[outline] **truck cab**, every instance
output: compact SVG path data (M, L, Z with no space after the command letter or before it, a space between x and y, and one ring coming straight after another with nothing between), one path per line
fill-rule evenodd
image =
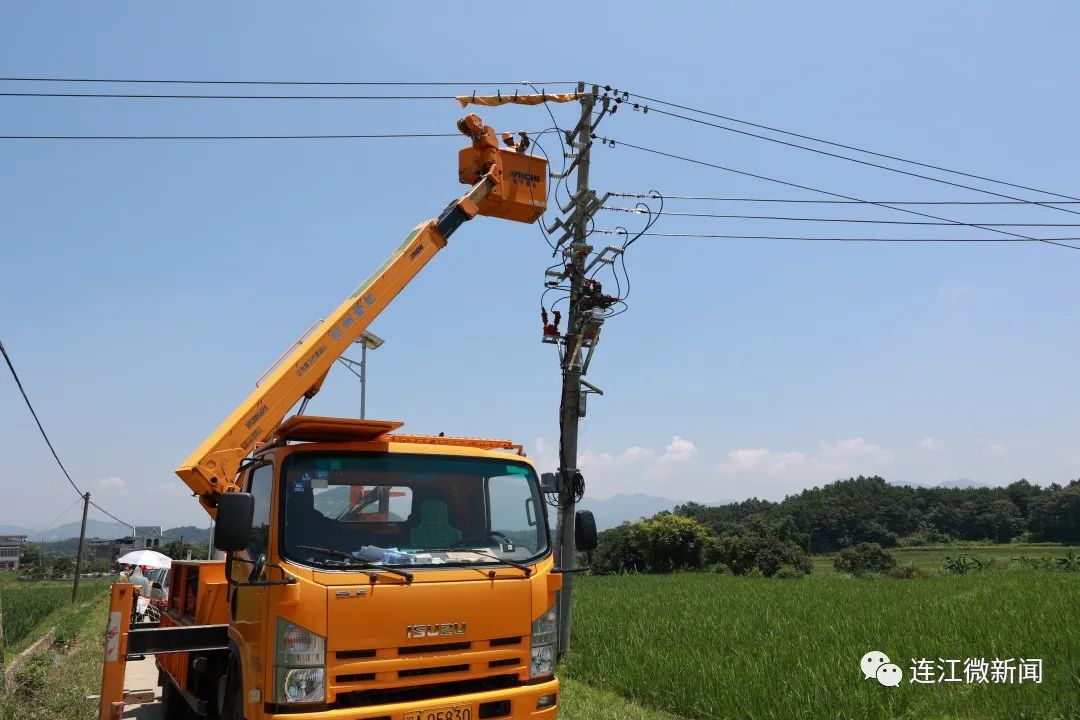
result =
M223 717L427 720L477 720L481 718L554 718L557 712L558 681L554 679L557 629L556 600L563 578L554 566L545 502L534 465L508 441L393 435L400 423L301 417L286 421L273 441L256 451L241 473L240 491L220 497L215 544L226 553L228 656L199 664L220 673L218 707Z

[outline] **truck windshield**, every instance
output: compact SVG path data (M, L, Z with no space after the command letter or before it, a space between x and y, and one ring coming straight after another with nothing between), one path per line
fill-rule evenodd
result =
M285 556L308 565L343 569L351 564L397 566L495 565L502 561L522 563L538 559L549 551L548 530L535 474L529 465L515 461L448 456L413 455L298 453L288 457L282 467L282 548Z

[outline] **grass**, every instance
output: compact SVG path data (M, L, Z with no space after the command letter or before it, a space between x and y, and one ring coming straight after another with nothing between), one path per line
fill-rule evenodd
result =
M71 586L67 583L38 582L8 583L0 586L0 610L3 627L3 654L5 659L9 659L23 648L45 633L51 627L56 626L59 634L72 632L73 617L84 610L81 606L87 601L103 595L109 585L109 581L97 580L83 580L80 586L80 604L71 605Z
M1068 550L1076 550L1076 548L1053 544L1032 544L1020 543L1000 544L978 543L955 543L951 544L917 547L893 548L887 549L895 558L898 564L912 564L923 570L938 570L942 568L945 556L954 557L965 556L982 560L994 560L999 567L1013 564L1011 559L1025 556L1031 558L1054 558L1063 557ZM832 565L835 554L812 555L813 572L832 571Z
M935 575L915 580L855 579L820 569L807 579L785 581L706 574L586 577L575 582L573 648L563 677L616 693L640 706L686 718L780 720L800 718L948 720L1008 718L1043 720L1080 717L1080 629L1075 620L1080 601L1080 575L1008 566L998 570L961 576ZM1043 684L955 684L915 685L908 683L912 658L934 659L1039 657L1044 661ZM904 670L904 683L891 689L861 677L858 660L871 649L885 652ZM953 546L933 560L939 568L945 554L961 554Z
M1009 563L1011 557L1061 556L1061 547L950 547L898 550L897 559L930 570L940 569L947 554L999 559L993 571L956 576L935 572L917 580L852 579L831 570L831 558L815 558L815 573L806 579L785 581L700 573L663 576L582 577L576 581L573 652L561 673L560 716L577 720L782 720L827 718L831 720L1059 720L1080 718L1080 627L1074 622L1080 602L1080 575L1036 570ZM99 594L88 605L52 616L49 621L67 629L68 653L55 665L46 652L24 670L20 689L0 702L0 720L94 717L96 705L85 697L98 692L106 598ZM911 658L1041 657L1045 665L1042 685L909 684ZM857 665L862 655L871 649L885 652L904 670L905 682L891 689L862 677Z
M560 716L569 720L683 720L664 712L635 705L617 694L589 686L571 679L562 679L560 686Z
M95 595L75 614L67 652L58 663L51 650L36 654L18 674L15 689L0 699L0 720L51 720L84 718L88 720L97 716L97 700L87 698L100 692L105 621L108 605L108 596L101 593Z

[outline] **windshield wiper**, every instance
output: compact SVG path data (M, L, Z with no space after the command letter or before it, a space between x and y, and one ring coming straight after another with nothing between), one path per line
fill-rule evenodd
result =
M503 564L522 570L526 578L532 575L532 568L524 564L511 560L500 557L496 555L477 550L457 548L443 548L433 551L429 550L428 552L465 552L493 559ZM477 566L480 564L462 560L454 560L456 561L444 563L448 565Z
M413 580L413 574L407 571L374 563L369 561L362 560L348 553L341 551L322 547L299 544L291 546L299 549L308 550L319 552L349 561L347 565L360 569L380 570L405 578L410 584Z

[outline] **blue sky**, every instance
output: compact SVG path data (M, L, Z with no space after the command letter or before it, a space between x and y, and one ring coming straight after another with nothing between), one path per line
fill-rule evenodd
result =
M1043 245L877 245L643 238L628 251L630 311L609 323L589 377L607 393L591 401L581 446L590 495L643 492L681 499L773 497L854 473L880 473L895 481L1062 482L1080 473L1074 435L1080 408L1075 372L1080 254ZM557 3L476 11L454 4L192 3L171 7L118 3L7 3L0 11L0 68L5 76L330 80L560 80L581 78L835 140L1076 195L1076 101L1069 92L1080 8L1070 3L590 3ZM430 140L310 142L0 142L0 332L61 455L96 501L133 522L169 525L206 520L172 470L250 390L255 378L297 335L332 308L393 249L403 233L456 196L456 138ZM403 419L411 431L513 437L546 465L553 465L559 379L552 348L539 343L538 297L550 252L533 227L481 218L462 229L443 253L371 328L388 342L370 358L369 416ZM0 97L0 134L290 134L451 131L462 111L452 102L313 102L44 99ZM610 137L859 197L923 200L979 196L624 108L600 127ZM73 499L10 381L0 382L2 522L40 527ZM592 180L598 190L768 197L813 197L805 193L618 147L595 149ZM961 230L665 217L654 230L751 234L965 236ZM941 214L976 222L1070 222L1076 216L1027 208L938 208ZM342 368L331 376L311 412L348 415L358 412L358 382ZM499 130L550 126L543 109L501 108L483 114ZM878 210L771 205L780 214L906 219ZM672 201L667 210L724 213L739 207ZM560 124L572 124L575 108L554 108ZM1047 236L1080 235L1073 228L1043 228Z

